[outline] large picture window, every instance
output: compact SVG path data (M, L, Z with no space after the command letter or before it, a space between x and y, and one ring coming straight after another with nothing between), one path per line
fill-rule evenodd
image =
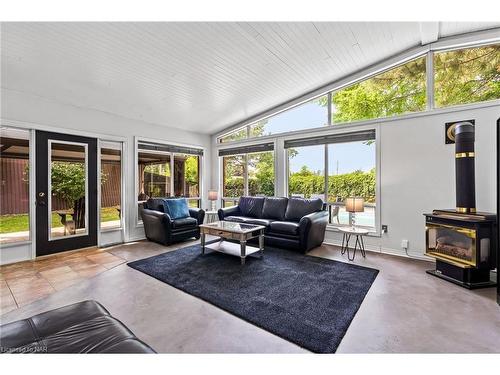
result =
M365 202L364 212L356 215L356 224L372 230L376 229L375 221L376 199L376 147L374 130L357 132L285 141L285 145L288 155L288 193L289 197L320 198L328 205L330 225L349 225L350 220L349 213L345 211L345 200L349 197L363 197Z
M452 105L463 104L498 99L500 98L500 45L496 45L472 48L443 52L434 53L434 71L435 103L436 107L444 107Z
M203 150L194 148L139 141L138 143L137 162L138 179L137 177L137 188L138 218L141 220L140 212L145 201L150 198L181 197L187 198L188 202L191 207L200 207L201 158L203 155Z
M229 149L219 151L222 161L222 200L224 206L229 206L234 204L238 201L239 197L247 195L254 196L273 196L275 191L274 158L273 144L267 144L227 150Z
M0 127L0 141L1 145L0 154L0 196L1 200L0 205L0 245L22 242L30 240L29 189L29 158L30 150L29 131L6 127Z

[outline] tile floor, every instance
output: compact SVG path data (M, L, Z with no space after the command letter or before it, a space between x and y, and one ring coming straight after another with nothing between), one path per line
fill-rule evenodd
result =
M0 299L1 303L0 310L0 315L45 297L55 292L97 275L125 262L121 257L102 249L91 248L83 250L63 253L42 257L35 260L0 266Z

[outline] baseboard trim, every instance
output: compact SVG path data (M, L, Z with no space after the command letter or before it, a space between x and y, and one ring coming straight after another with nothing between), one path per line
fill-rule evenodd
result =
M147 238L144 236L139 236L135 237L129 237L124 243L136 242L137 241L145 240Z
M412 259L430 262L431 263L435 263L435 260L422 254L418 254L414 255L412 254L408 255L405 253L395 249L378 247L379 246L372 246L365 244L365 250L367 251L389 255L402 257L408 259ZM328 242L324 241L323 243L329 245L341 247L341 242Z

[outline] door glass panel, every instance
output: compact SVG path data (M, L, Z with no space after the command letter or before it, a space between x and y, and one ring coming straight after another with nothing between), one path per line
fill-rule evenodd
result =
M50 199L48 199L49 205L49 240L64 238L71 236L86 235L88 226L88 213L86 209L88 205L88 195L87 144L56 141L49 141L49 187L48 191Z
M116 229L121 227L121 182L122 184L121 175L122 161L121 154L122 144L117 142L101 142L101 196L100 219L100 226L101 230Z

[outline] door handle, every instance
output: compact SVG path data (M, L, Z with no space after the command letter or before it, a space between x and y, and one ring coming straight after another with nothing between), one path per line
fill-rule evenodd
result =
M46 194L43 192L39 192L37 195L37 200L36 198L37 205L41 206L45 206L47 204L46 199Z

